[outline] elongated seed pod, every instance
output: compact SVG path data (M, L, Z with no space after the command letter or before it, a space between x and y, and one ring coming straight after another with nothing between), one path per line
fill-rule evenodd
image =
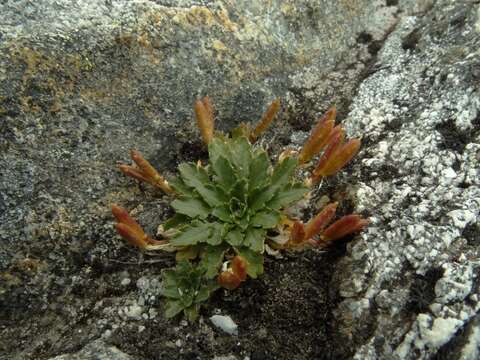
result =
M300 164L308 162L326 146L334 126L336 114L336 108L332 107L319 119L316 125L312 131L310 136L305 143L300 153L298 160Z
M328 139L326 147L317 165L313 171L313 176L318 176L327 163L335 152L343 143L345 132L343 128L338 124L332 131Z
M142 232L143 234L143 230L142 228L129 214L127 210L119 206L114 204L111 208L112 213L118 222L126 225L138 232Z
M151 180L144 176L140 171L140 170L131 166L123 164L122 164L118 166L122 173L125 175L135 178L135 179L149 183L152 183Z
M158 187L166 193L170 194L174 192L173 190L163 176L161 176L155 168L136 150L131 150L131 156L132 160L136 163L139 168L141 175L145 180L151 184ZM137 177L138 179L142 180L141 177L135 176L136 171L132 171L132 169L130 169L131 176Z
M197 123L201 133L204 142L207 146L209 144L213 137L214 124L213 123L212 109L209 104L209 102L207 99L207 104L208 110L202 100L196 100L194 106Z
M336 202L327 205L312 219L307 223L305 230L305 238L310 239L317 235L319 235L326 226L328 225L335 215L338 203Z
M212 132L214 128L214 122L215 120L214 115L214 111L213 106L208 96L205 96L202 100L202 102L204 106L206 111L207 111L212 128Z
M141 232L136 231L136 229L124 223L118 223L115 225L117 231L122 237L133 245L143 249L147 248L147 239L148 237L143 231Z
M329 242L341 238L345 236L353 233L359 231L368 224L368 220L361 218L361 215L351 214L353 215L348 215L341 218L327 228L323 233L321 237L322 241Z
M361 143L359 139L352 139L340 147L336 149L323 166L323 167L316 172L316 176L331 176L337 173L341 169L356 155L359 150Z
M262 119L258 122L256 126L250 135L250 140L253 142L268 128L275 118L276 115L280 109L281 104L279 99L275 99L270 105L266 112L263 114Z

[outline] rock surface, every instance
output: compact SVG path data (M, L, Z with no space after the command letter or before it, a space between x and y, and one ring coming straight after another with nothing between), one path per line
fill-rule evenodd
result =
M475 1L430 0L272 1L158 1L6 1L0 1L0 312L0 358L39 359L77 359L98 346L122 359L209 359L213 358L288 359L477 359L480 345L479 327L480 161L480 5ZM285 146L297 146L315 120L330 104L336 103L349 135L363 137L363 147L356 161L338 176L323 183L318 196L325 194L370 217L371 226L345 246L340 245L325 254L313 251L266 261L264 278L250 281L236 292L217 294L197 324L164 319L159 278L161 269L172 264L171 257L142 258L115 236L108 207L114 201L132 210L150 234L169 214L168 199L119 175L115 164L127 161L129 148L137 148L166 175L174 174L177 163L206 156L193 121L192 102L196 96L208 94L214 101L221 130L258 117L271 99L282 97L284 112L264 141L274 154ZM238 337L222 334L207 320L220 308L238 325Z

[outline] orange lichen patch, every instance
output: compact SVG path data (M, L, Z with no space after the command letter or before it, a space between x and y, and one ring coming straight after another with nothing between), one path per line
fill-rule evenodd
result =
M142 249L148 249L153 246L158 245L165 244L167 241L160 241L152 239L146 234L143 229L128 213L125 209L121 207L116 205L112 205L111 209L114 216L118 222L116 225L117 232L126 240L131 244L138 247Z
M281 104L279 99L275 99L271 104L265 113L263 114L262 119L258 123L250 135L250 141L253 142L268 128L275 118L276 115L280 109Z
M204 142L207 146L213 138L214 126L213 108L208 97L204 97L204 98L200 100L196 100L194 107L198 127L199 127Z
M336 115L336 108L332 107L321 117L312 131L310 136L304 145L300 153L298 160L300 165L309 161L325 147L328 141L334 126Z
M345 236L359 231L366 226L370 222L367 220L362 218L360 215L352 214L353 215L348 215L341 218L327 228L323 233L321 237L321 241L325 242L329 242L334 240L339 239Z
M331 203L324 207L324 209L317 214L314 218L309 221L305 228L305 238L310 239L317 235L319 235L328 224L333 218L335 214L338 203Z
M332 148L326 150L324 155L321 159L319 163L313 172L316 179L318 179L322 177L334 175L348 163L356 154L359 150L361 143L359 139L353 139L343 144L341 139L332 143L331 142Z
M168 183L156 170L141 154L141 153L135 150L131 150L131 158L136 163L136 167L128 165L123 164L119 165L119 169L126 175L151 184L152 185L159 188L163 191L168 194L173 194L174 192Z

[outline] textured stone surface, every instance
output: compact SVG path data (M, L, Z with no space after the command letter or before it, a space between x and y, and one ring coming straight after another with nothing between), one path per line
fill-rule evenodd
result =
M463 2L438 2L426 16L408 16L403 18L385 42L376 59L376 71L361 84L351 107L349 129L354 134L363 134L368 145L364 149L358 175L362 180L356 189L357 209L370 211L372 226L360 236L361 240L352 243L347 255L340 263L347 272L337 272L340 294L345 297L336 310L345 339L362 338L365 344L353 350L357 359L393 358L410 359L428 358L431 354L450 359L460 358L461 350L471 336L471 326L480 309L478 268L479 248L480 175L479 160L480 155L479 22L478 4ZM462 358L476 358L464 354ZM367 333L364 324L369 324Z
M471 359L478 358L479 264L479 157L480 9L476 1L272 1L268 2L238 1L6 1L0 1L0 308L0 358L52 358L75 359L96 346L134 358L190 359L195 358L305 359L309 358L406 359L428 358ZM335 102L350 136L363 136L363 146L357 160L342 174L323 183L320 191L371 217L372 225L349 244L345 254L340 247L328 253L292 254L281 260L267 261L265 278L247 283L238 292L218 294L197 325L163 318L159 279L160 269L173 263L168 255L142 259L114 235L108 207L114 201L132 210L150 233L169 215L167 198L118 175L115 164L128 160L128 149L136 147L166 175L173 174L178 162L205 156L191 112L194 97L207 94L214 100L221 130L244 120L255 120L274 97L284 98L284 113L264 141L274 153L284 146L297 146L319 113ZM221 308L239 325L237 338L219 333L207 319Z
M52 360L129 360L133 358L124 353L120 351L114 346L108 346L101 340L95 340L87 345L81 350L73 354L60 355L49 359Z

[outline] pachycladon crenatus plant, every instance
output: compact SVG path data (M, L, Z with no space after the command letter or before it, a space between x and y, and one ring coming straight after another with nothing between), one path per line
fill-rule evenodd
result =
M360 230L368 223L358 215L346 215L330 224L335 216L337 203L327 204L316 216L306 223L292 217L290 209L297 203L309 198L310 191L322 178L334 175L350 161L359 150L360 139L345 140L345 131L340 125L335 126L336 109L332 108L319 120L300 152L289 150L283 152L276 163L272 164L269 156L263 148L255 145L257 138L269 127L280 107L280 102L275 100L255 127L243 123L228 135L214 130L214 114L209 98L205 97L195 102L195 114L203 141L208 148L209 163L183 163L178 166L178 176L168 181L158 173L138 151L132 150L131 155L135 165L120 165L120 170L127 175L155 186L175 199L170 203L176 214L159 227L158 240L148 236L137 222L122 208L116 205L112 206L112 211L117 221L116 228L119 234L129 242L145 251L167 251L176 252L177 267L163 271L163 294L166 299L166 317L172 317L183 311L188 320L194 320L198 316L200 305L208 299L212 293L220 287L233 290L249 277L256 278L263 273L263 260L265 253L275 253L284 249L303 249L309 247L326 247L333 241ZM305 169L312 165L312 160L319 154L319 159L305 180L298 180L300 169Z

